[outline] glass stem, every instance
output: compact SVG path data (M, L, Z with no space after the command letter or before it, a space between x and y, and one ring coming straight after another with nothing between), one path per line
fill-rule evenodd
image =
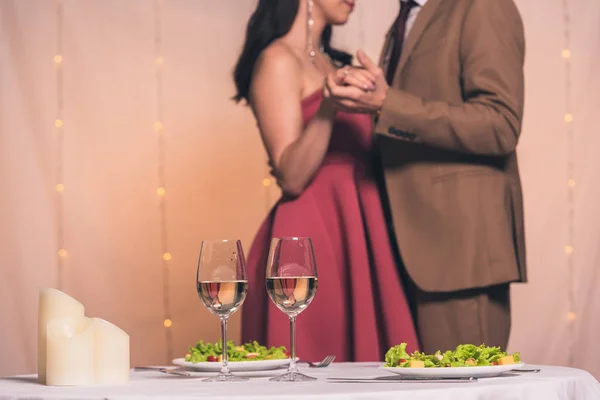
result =
M290 316L290 363L288 372L297 372L296 357L296 314Z
M227 333L227 323L228 317L221 317L221 327L222 349L222 365L221 374L225 374L229 375L230 373L228 366L228 356Z

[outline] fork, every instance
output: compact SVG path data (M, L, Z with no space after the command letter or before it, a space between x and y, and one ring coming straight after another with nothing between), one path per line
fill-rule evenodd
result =
M319 368L323 368L327 367L334 361L336 357L332 355L330 355L325 357L322 361L318 362L300 361L297 363L305 363L309 365L309 367Z

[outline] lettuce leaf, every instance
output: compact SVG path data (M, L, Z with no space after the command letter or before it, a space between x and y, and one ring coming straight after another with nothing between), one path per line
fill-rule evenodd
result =
M232 341L227 341L228 358L230 362L284 359L288 358L288 354L285 347L274 347L268 348L255 341L241 345L237 345ZM194 363L205 362L211 357L218 358L222 353L222 343L220 340L215 343L205 342L201 340L191 347L185 357L186 361Z
M482 345L478 346L471 344L465 344L457 346L455 350L448 350L444 352L438 351L434 354L430 355L417 351L411 354L406 353L406 343L402 343L389 349L385 357L386 367L409 367L411 361L423 361L426 368L438 367L442 368L449 367L493 366L498 364L499 359L508 355L498 347ZM513 356L515 363L521 362L520 353L514 353Z

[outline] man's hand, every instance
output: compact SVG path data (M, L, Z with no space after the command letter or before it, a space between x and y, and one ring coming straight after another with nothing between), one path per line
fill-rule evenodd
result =
M389 87L387 83L383 71L360 49L357 53L357 58L361 65L365 69L347 67L330 74L326 77L324 92L325 97L337 108L343 111L355 113L377 113L381 108L385 99Z

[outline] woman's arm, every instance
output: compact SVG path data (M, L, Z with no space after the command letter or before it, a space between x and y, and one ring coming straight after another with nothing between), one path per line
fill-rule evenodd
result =
M282 44L274 44L265 50L256 64L250 91L250 103L258 123L262 138L271 160L279 185L284 193L291 196L300 196L321 165L329 144L335 111L327 102L322 102L318 111L305 127L303 126L301 105L302 97L302 86L301 67L295 55Z

